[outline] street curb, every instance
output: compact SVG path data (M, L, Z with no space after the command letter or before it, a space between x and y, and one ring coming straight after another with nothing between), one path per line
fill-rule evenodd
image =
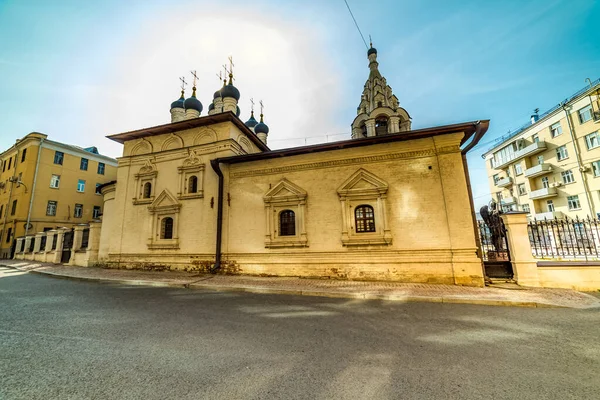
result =
M32 269L27 271L10 265L0 264L5 267L25 272L49 276L53 278L104 283L113 283L127 285L158 287L171 287L191 289L207 289L215 291L234 292L243 292L259 294L269 294L292 295L315 297L338 298L365 300L378 300L411 303L415 302L428 303L465 304L495 306L503 306L537 308L574 308L570 307L536 302L486 299L475 299L455 297L433 296L405 296L369 293L354 293L332 292L313 290L277 289L262 287L232 286L218 286L199 283L177 283L122 279L111 279L65 275Z

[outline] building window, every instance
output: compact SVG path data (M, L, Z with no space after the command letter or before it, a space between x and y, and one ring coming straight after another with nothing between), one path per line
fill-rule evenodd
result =
M51 179L50 186L52 188L59 188L60 182L60 175L55 175L53 174Z
M11 211L11 216L14 216L16 212L17 206L17 200L14 200L12 204Z
M85 190L85 180L83 180L79 179L78 182L77 187L77 191L80 192L84 192Z
M547 204L547 208L548 212L554 212L555 210L554 205L552 200L549 200L545 203Z
M56 151L55 153L54 160L54 164L63 165L64 155L64 153L59 151Z
M105 171L105 164L103 163L98 163L97 173L101 175L104 175Z
M9 158L8 169L9 170L11 169L12 163L12 158L13 157Z
M519 184L518 187L519 195L525 195L527 193L526 190L525 184Z
M0 205L0 219L3 215L3 209L4 205Z
M518 164L515 164L515 173L517 177L523 173L522 166L520 163L516 163Z
M75 204L74 211L74 217L77 218L81 218L83 215L83 205L81 204Z
M26 155L27 149L23 149L21 158L21 162L24 162L26 158Z
M558 122L556 123L551 125L550 127L551 135L553 138L558 136L562 134L562 128L560 122Z
M3 161L1 162L2 164L3 171L1 172L5 172L6 166L6 161Z
M88 165L89 162L87 158L82 158L80 163L79 164L79 169L83 171L87 171Z
M539 143L540 139L539 140L539 136L538 134L534 134L533 136L532 134L532 142L535 143Z
M589 150L590 150L599 146L600 146L600 136L598 131L592 133L585 136L586 143L588 151Z
M12 234L12 227L9 227L7 230L6 243L10 243Z
M537 156L538 165L540 165L544 163L544 156L542 155L538 155L540 156Z
M563 171L561 174L564 185L565 184L573 183L574 181L574 179L573 174L571 170L566 170L568 171Z
M355 217L356 233L375 232L375 224L374 211L372 206L366 205L361 205L355 208Z
M47 206L46 215L49 216L56 216L57 206L57 202L55 201L48 201Z
M594 176L596 177L600 176L600 160L592 162L592 168Z
M188 180L188 193L196 193L198 189L198 178L194 175L192 176L190 176Z
M522 211L529 213L530 213L530 205L527 203L526 203L522 205Z
M580 123L581 124L585 123L591 120L592 118L592 111L591 104L587 106L582 108L583 109L578 110L578 115Z
M496 186L499 180L500 180L499 175L500 174L494 174L493 177L494 183Z
M561 146L556 149L557 159L559 161L563 160L567 158L568 158L568 154L567 149L565 145L564 145L562 146Z
M100 183L96 183L95 195L96 194L101 194L101 188L100 190L101 185Z
M95 219L99 218L101 211L101 207L99 206L95 206L94 205L93 210L92 218Z
M279 236L295 236L295 213L291 210L283 210L279 215Z
M161 229L160 238L163 239L172 239L173 237L173 218L169 217L167 217L162 219L161 224Z
M581 207L578 195L573 195L575 196L568 196L567 198L568 202L568 206L569 210L573 210L580 209Z
M549 184L548 177L543 177L541 180L543 188L549 188Z
M150 182L146 182L143 187L143 198L147 199L151 197L152 189L152 185Z

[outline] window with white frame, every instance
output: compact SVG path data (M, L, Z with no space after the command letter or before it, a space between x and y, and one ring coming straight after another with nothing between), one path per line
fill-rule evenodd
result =
M600 176L600 160L592 162L592 168L594 176L596 177Z
M77 185L77 192L84 192L85 190L85 180L79 179Z
M559 121L550 126L551 135L553 138L558 136L562 134L562 127Z
M178 223L181 205L175 197L165 188L156 198L148 208L152 219L152 227L147 242L148 249L179 249L178 228ZM98 208L98 216L101 210Z
M205 166L200 156L193 151L189 155L178 168L179 178L179 189L177 193L178 199L194 199L203 198L203 186Z
M523 172L521 163L516 163L514 167L515 169L515 173L517 176L522 174Z
M101 194L101 188L100 190L101 185L100 183L96 183L95 195L96 194Z
M522 211L529 213L530 213L530 205L527 203L523 204L522 205Z
M544 177L541 179L542 187L544 188L548 188L549 186L549 182L548 177Z
M305 221L307 194L303 189L284 178L280 182L273 186L263 197L265 208L266 225L265 240L265 247L269 248L288 247L307 247L308 245Z
M93 212L92 217L95 219L99 218L101 211L101 207L99 206L93 206Z
M585 123L591 120L592 118L592 111L591 104L587 106L582 108L583 109L578 110L578 115L580 123L581 124Z
M524 182L523 184L519 184L518 187L519 195L525 195L527 193L526 188Z
M574 178L573 174L571 170L569 170L561 172L561 176L564 184L574 183Z
M544 156L542 155L538 155L540 156L537 156L538 165L540 165L544 163Z
M494 174L493 177L494 184L498 185L497 184L500 179L499 174Z
M144 165L140 169L138 173L134 175L135 179L136 195L133 200L133 204L138 205L145 204L149 204L153 202L155 198L155 192L157 173L158 173L155 164L149 159L144 161Z
M56 216L57 206L57 202L55 201L48 201L47 206L46 215L49 216Z
M53 174L51 178L50 187L53 188L59 188L60 182L60 175L55 175Z
M585 138L588 151L589 150L600 146L600 135L598 131L592 133L585 136Z
M532 141L535 143L539 143L540 139L539 140L539 136L538 134L534 134L533 136L532 134Z
M552 200L547 200L547 202L546 203L548 212L554 212L555 210L555 208Z
M557 146L556 152L557 156L557 160L560 161L565 159L568 158L568 154L567 149L565 145L562 146L558 147Z
M81 218L83 215L83 205L81 204L75 204L74 211L74 217L77 218Z
M578 195L573 195L575 196L569 196L567 197L568 205L569 210L573 210L580 209L581 207Z

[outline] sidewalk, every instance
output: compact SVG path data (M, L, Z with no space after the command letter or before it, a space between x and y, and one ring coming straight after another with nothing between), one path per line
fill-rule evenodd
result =
M264 277L216 275L181 272L162 272L75 267L19 260L0 260L0 265L28 272L38 273L60 278L95 281L134 285L160 286L229 291L243 291L255 293L300 295L360 299L371 299L410 302L462 303L471 304L534 307L549 307L588 308L600 307L600 298L572 290L564 289L527 288L507 285L506 288L494 287L478 288L448 285L407 283L351 281L342 280Z

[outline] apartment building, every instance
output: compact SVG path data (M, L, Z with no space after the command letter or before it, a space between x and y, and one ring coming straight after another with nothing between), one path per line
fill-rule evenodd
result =
M0 258L9 258L16 237L60 227L70 227L77 224L86 223L99 217L102 212L103 198L97 189L99 185L115 180L117 163L115 159L100 155L95 147L84 148L48 140L47 135L33 132L25 136L8 149L0 153Z
M571 217L589 217L600 218L600 78L549 110L539 115L536 110L529 123L517 130L499 139L495 145L481 156L485 159L492 197L499 203L504 211L516 210L528 212L535 219Z

